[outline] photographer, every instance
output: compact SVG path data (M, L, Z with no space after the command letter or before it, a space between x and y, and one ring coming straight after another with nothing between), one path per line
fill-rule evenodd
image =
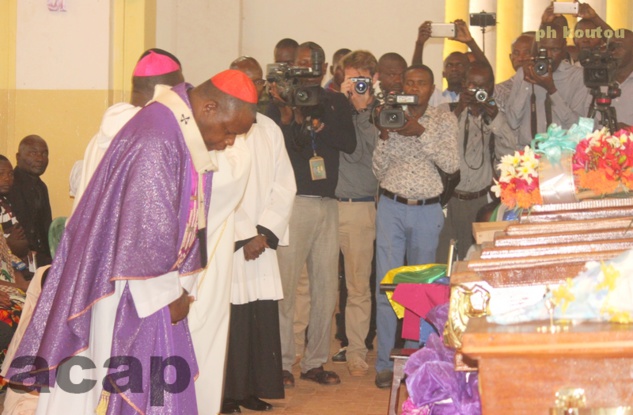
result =
M379 98L384 96L391 92L400 93L402 90L403 74L407 67L407 64L404 58L398 54L393 52L389 52L384 54L379 58L377 70L378 82L374 83L374 95Z
M451 239L457 240L457 252L460 260L464 259L469 248L473 242L472 223L475 222L478 211L488 203L487 196L493 180L494 166L503 156L514 152L517 141L515 134L507 123L505 116L499 109L495 101L491 99L494 87L494 76L489 66L473 63L467 73L466 87L454 112L458 119L458 147L460 154L460 169L461 179L447 205L447 214L441 234L436 259L439 264L445 262L448 255L448 247Z
M378 130L371 122L370 118L376 103L372 86L378 79L376 71L378 64L375 57L369 51L357 50L345 56L340 63L345 78L341 85L341 91L348 99L354 109L353 121L356 133L357 145L353 154L340 154L339 178L336 193L338 200L340 247L344 257L345 281L347 292L346 304L341 304L340 308L345 310L345 332L348 342L346 353L347 366L351 376L363 376L369 371L366 361L367 349L365 340L369 331L371 312L371 300L370 279L374 249L377 181L372 170L372 157L378 136Z
M434 262L439 236L444 220L439 196L444 188L436 166L449 173L457 171L459 167L459 155L456 142L457 130L456 117L451 113L428 105L434 89L433 73L429 67L421 65L409 67L404 74L404 94L417 95L418 103L407 107L406 122L402 128L390 131L382 129L373 157L373 170L380 183L380 196L377 209L376 238L377 279L382 278L389 270L404 265L405 256L407 264L426 264ZM392 386L393 364L390 360L390 352L394 345L397 318L384 293L377 292L377 304L378 352L375 383L380 389Z
M339 152L352 153L356 147L356 140L350 105L343 94L327 91L320 87L327 66L323 49L313 42L306 42L298 46L292 71L299 74L291 81L299 83L287 96L282 97L278 90L279 85L272 84L271 91L275 105L268 106L268 114L282 129L286 147L295 175L297 190L289 226L290 246L277 248L284 298L279 304L284 387L294 387L294 378L291 372L295 357L293 327L296 285L303 267L307 262L311 305L307 346L301 362L301 378L326 385L341 383L337 373L323 370L323 365L328 361L331 323L335 307L338 282L338 209L335 193L338 180ZM317 95L318 101L315 105L305 106L300 105L290 106L287 102L297 102L297 92Z
M545 132L550 124L555 123L567 130L582 117L586 116L591 97L583 82L583 69L573 66L564 59L566 52L566 40L563 35L563 29L556 25L545 24L540 27L539 33L546 33L545 37L539 39L536 43L536 53L531 61L518 70L513 81L513 87L505 107L508 122L511 128L518 129L519 136L517 149L522 150L524 146L529 145L536 134Z
M454 52L444 59L442 76L447 80L447 89L442 92L438 87L434 92L429 102L430 105L437 106L443 103L455 103L459 101L459 94L463 91L466 72L470 64L466 54L459 52ZM454 21L455 27L455 37L449 39L463 43L469 47L472 52L476 62L490 65L484 54L472 37L465 21L460 19ZM418 36L412 60L413 65L423 65L423 53L424 45L432 35L432 22L426 21L418 28Z

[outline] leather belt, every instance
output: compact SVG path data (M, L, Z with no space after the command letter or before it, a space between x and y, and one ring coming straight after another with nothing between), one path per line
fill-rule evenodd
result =
M341 202L375 202L375 200L376 200L374 196L366 196L368 197L352 198L336 198Z
M417 199L407 199L385 189L381 189L381 194L388 198L400 203L412 206L426 205L437 204L440 200L439 196L427 199L415 200Z
M473 200L481 197L485 195L489 192L490 188L491 187L487 187L477 192L466 192L455 190L454 191L453 196L460 200Z

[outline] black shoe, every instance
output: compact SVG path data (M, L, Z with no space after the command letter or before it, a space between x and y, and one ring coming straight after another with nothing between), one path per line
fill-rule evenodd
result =
M247 409L254 411L267 411L272 410L273 406L266 402L253 395L252 395L246 399L237 401L239 405Z
M338 364L346 363L347 362L346 355L346 348L341 348L332 358L332 362Z
M376 377L375 378L375 384L377 387L382 389L391 387L392 386L393 378L393 372L390 370L384 370L382 371L377 373Z
M241 411L237 401L233 399L224 399L222 404L221 411L222 414L228 414L241 413Z

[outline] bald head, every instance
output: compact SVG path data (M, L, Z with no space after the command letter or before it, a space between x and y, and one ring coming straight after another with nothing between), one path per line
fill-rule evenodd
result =
M255 85L258 94L258 98L260 98L265 86L265 81L263 78L263 72L261 67L257 60L251 57L243 56L238 58L231 63L230 68L231 69L239 70L245 74L252 80Z
M42 175L46 170L48 163L48 148L46 142L39 135L28 135L22 139L19 145L17 155L16 153L17 167L18 167L31 175L38 176Z

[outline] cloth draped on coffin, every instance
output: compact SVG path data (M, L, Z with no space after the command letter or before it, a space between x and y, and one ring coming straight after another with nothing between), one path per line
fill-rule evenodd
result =
M434 307L448 302L450 289L447 285L446 264L427 264L425 265L405 266L393 269L386 274L381 283L386 284L397 284L395 291L386 293L398 318L403 318L402 338L418 341L420 337L420 320L425 318L428 312Z

